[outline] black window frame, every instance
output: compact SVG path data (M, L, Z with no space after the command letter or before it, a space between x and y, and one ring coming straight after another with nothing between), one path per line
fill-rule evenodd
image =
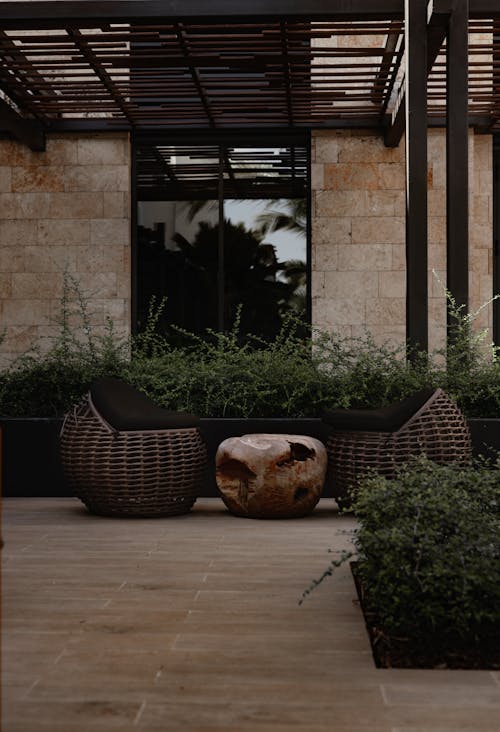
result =
M308 324L312 323L311 260L312 247L311 238L311 220L312 202L311 179L311 132L307 129L289 129L283 130L271 130L247 131L212 130L162 135L137 133L131 136L131 307L131 331L133 336L138 333L138 304L139 300L138 283L138 219L137 215L139 199L138 192L138 172L137 150L140 145L166 144L171 145L197 145L201 139L219 146L220 151L224 146L231 145L246 147L273 147L298 146L306 148L306 182L305 186L306 214L306 306L305 319ZM224 195L219 188L219 208L224 200ZM219 293L223 285L221 276L219 278ZM221 240L220 249L224 246Z

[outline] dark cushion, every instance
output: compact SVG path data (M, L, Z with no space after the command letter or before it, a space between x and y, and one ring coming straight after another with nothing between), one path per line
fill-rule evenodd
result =
M93 382L90 388L90 394L93 405L99 413L111 426L120 431L193 428L199 425L199 418L192 414L181 412L170 411L154 404L150 398L130 385L116 378L104 377Z
M428 400L436 390L432 388L428 388L418 392L403 400L385 407L371 410L343 409L325 410L321 415L324 422L336 430L394 432L404 425Z

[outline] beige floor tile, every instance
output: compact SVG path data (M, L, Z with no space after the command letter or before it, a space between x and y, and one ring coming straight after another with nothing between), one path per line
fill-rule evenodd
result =
M376 670L349 568L346 563L299 605L302 592L325 570L332 558L351 545L354 518L339 515L333 500L322 501L310 517L294 521L258 521L233 518L218 499L200 499L189 515L156 520L122 520L91 516L77 499L5 499L3 503L3 615L2 620L3 732L133 732L473 732L498 732L500 674L486 671L446 671Z

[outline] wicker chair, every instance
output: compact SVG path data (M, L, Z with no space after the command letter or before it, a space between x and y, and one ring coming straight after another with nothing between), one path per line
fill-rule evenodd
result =
M388 477L393 477L397 468L413 456L424 454L430 459L440 464L452 462L462 465L471 460L471 440L466 420L458 408L442 389L426 389L396 404L377 410L351 410L337 409L323 413L323 420L331 431L327 444L329 467L328 483L330 491L340 505L347 508L350 504L350 496L364 474L371 470Z
M60 445L63 468L68 485L92 513L110 516L129 516L146 517L176 515L188 512L196 500L206 467L206 449L198 429L198 418L191 414L169 411L156 406L147 396L120 380L107 377L96 381L82 401L66 415L60 437Z

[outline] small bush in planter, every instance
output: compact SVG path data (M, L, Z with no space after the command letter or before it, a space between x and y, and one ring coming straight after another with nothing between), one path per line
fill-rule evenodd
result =
M420 457L399 471L397 478L390 480L380 476L369 477L362 484L355 500L355 511L360 523L355 539L358 560L356 572L364 593L364 606L376 627L381 653L391 665L435 665L494 667L500 663L500 478L500 458L496 468L482 464L463 469L453 466L440 466Z

